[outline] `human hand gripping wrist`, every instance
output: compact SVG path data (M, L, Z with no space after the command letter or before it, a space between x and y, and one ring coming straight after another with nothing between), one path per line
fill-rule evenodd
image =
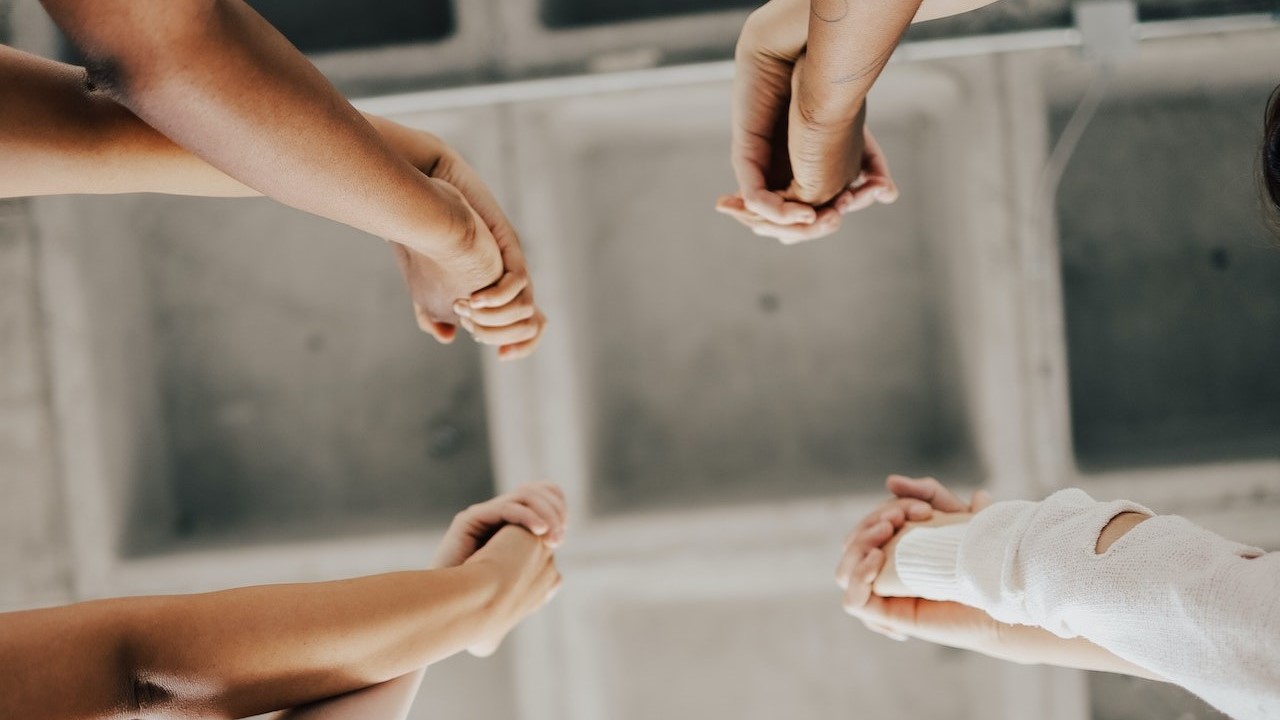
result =
M757 234L791 244L824 237L839 230L842 216L879 202L892 203L899 195L879 145L862 124L863 106L861 100L838 122L831 122L829 111L818 107L824 100L809 92L807 104L800 104L798 88L805 75L810 0L772 0L749 17L737 47L734 87L732 164L739 187L737 194L720 197L716 207Z
M482 547L464 562L462 567L478 572L488 588L488 599L484 607L484 617L477 639L467 648L474 656L485 657L496 651L507 634L524 619L535 612L552 599L560 587L561 577L556 567L553 551L549 544L522 527L509 525L502 528Z
M445 568L476 563L475 567L490 586L492 601L486 604L488 616L479 635L469 648L473 655L486 656L495 651L507 633L526 615L545 603L559 583L552 553L563 541L568 528L569 515L563 491L553 483L529 483L512 492L472 506L455 516L435 554L434 567ZM498 542L512 527L524 529L521 537L537 539L536 544L546 547L545 557L536 547L508 538ZM546 582L552 583L550 591L543 587Z
M440 186L444 195L457 194L449 202L465 208L468 223L452 242L427 250L393 244L392 248L413 301L415 316L420 328L445 344L453 340L459 323L479 342L498 347L499 359L510 360L526 357L536 349L546 325L546 317L535 305L532 285L519 237L488 187L456 151L432 134L373 116L367 116L379 133L418 170ZM469 257L479 258L480 272L469 271L466 261ZM449 258L455 257L462 262L454 263Z
M991 653L1001 640L999 624L982 611L956 603L931 601L911 596L902 585L891 562L896 541L907 527L949 524L966 521L970 513L990 504L990 495L980 492L973 503L964 503L933 481L939 490L923 482L895 476L888 483L892 489L907 481L915 492L889 500L857 525L846 541L843 555L837 570L837 582L844 590L844 609L851 615L858 618L871 630L898 640L914 637L951 646Z

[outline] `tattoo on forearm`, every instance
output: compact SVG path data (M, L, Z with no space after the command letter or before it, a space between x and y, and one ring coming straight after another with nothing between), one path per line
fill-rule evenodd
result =
M818 19L824 22L831 23L839 22L847 17L849 13L849 9L848 0L812 0L811 5L811 13Z
M853 72L830 81L834 85L843 85L856 82L868 76L879 72L888 62L905 32L905 27L903 31L881 54Z

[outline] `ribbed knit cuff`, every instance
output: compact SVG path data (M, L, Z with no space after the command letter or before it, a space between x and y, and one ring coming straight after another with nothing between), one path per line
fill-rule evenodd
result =
M895 549L895 565L899 577L907 588L920 597L931 600L959 601L961 594L958 573L958 557L961 544L968 529L968 523L962 523L940 527L925 527L912 529L903 536Z

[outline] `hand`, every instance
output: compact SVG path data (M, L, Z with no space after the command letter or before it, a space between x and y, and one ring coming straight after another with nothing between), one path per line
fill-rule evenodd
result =
M800 113L795 91L804 72L810 0L772 0L751 15L738 42L734 86L732 163L739 187L739 194L720 198L717 209L734 217L760 235L776 238L788 244L826 236L839 229L841 215L862 209L877 201L886 203L896 201L897 193L878 143L863 130L861 109L846 122L821 122L811 113Z
M862 620L869 629L899 640L915 637L950 646L997 654L1004 628L982 611L955 603L930 601L914 597L884 597L879 592L897 595L906 593L889 562L897 541L911 522L941 524L967 520L969 514L946 516L942 512L977 512L991 503L989 494L979 491L970 505L964 503L934 479L914 480L901 476L891 476L887 482L889 489L903 493L884 505L861 522L846 541L844 555L837 570L837 582L845 589L844 604L846 612Z
M453 184L467 199L483 221L496 242L502 258L503 274L495 284L472 294L469 298L455 303L453 310L460 318L461 324L481 343L497 346L500 360L513 360L526 357L533 353L540 341L546 325L545 315L537 308L524 254L517 233L492 194L475 172L456 152L446 148L428 174Z
M381 135L421 172L455 190L467 205L481 244L486 248L496 248L494 267L498 267L483 284L448 286L450 275L433 259L404 248L396 249L397 259L414 302L415 316L421 329L445 343L453 341L458 322L480 342L498 346L500 359L512 360L528 356L536 349L546 324L545 317L535 305L532 286L518 235L489 189L461 156L434 135L373 116L366 116Z
M883 151L869 129L864 129L864 145L861 171L855 180L830 204L817 210L816 220L809 224L799 223L787 225L775 223L749 209L741 193L722 196L717 201L716 210L738 221L759 236L772 238L788 245L822 238L838 231L842 224L843 216L866 209L876 203L891 204L899 198L899 191L891 176Z
M489 541L499 529L507 525L518 525L543 540L554 550L564 541L568 520L568 510L563 492L555 483L527 483L515 491L469 507L455 516L436 553L433 566L437 568L453 567L462 564Z
M465 222L454 223L461 228L454 234L455 239L447 250L438 250L430 254L395 242L389 243L410 295L418 327L446 345L456 338L456 303L471 296L474 291L488 287L500 277L503 271L501 252L494 237L475 212L456 189L446 183L440 182L447 189L443 193L447 203L457 205L459 214L466 218Z
M495 652L505 637L519 622L539 609L554 596L561 583L550 545L521 527L509 525L501 529L463 564L484 569L494 579L495 591L490 607L491 616L482 637L468 649L474 655L485 657Z

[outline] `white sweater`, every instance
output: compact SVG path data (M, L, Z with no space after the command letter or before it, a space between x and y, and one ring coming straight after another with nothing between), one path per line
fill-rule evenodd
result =
M913 592L928 599L957 601L978 608L1005 623L1041 626L1064 638L1083 637L1124 659L1184 687L1238 720L1280 718L1280 552L1271 554L1223 538L1176 516L1155 516L1134 527L1100 555L1094 551L1100 532L1117 514L1127 511L1152 512L1130 502L1097 503L1081 490L1063 490L1039 503L1020 501L995 503L965 524L908 531L899 544L894 557L901 580Z

